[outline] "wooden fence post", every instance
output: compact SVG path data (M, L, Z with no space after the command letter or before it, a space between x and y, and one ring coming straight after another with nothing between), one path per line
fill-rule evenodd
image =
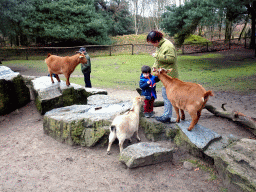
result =
M182 54L184 54L184 45L182 45Z
M111 57L112 46L109 46L110 54Z
M208 42L206 42L207 49L207 53L209 51L208 48Z
M134 53L134 44L132 44L132 56Z
M26 49L26 60L28 60L28 49L26 47L25 51Z

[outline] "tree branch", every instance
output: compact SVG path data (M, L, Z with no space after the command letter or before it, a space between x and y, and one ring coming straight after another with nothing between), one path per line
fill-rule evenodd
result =
M216 108L209 104L206 104L205 107L208 111L212 113L216 116L223 117L232 120L234 122L238 122L243 125L247 126L254 135L256 135L256 121L250 117L243 114L243 113L236 111L229 112L227 111L220 111L216 109ZM226 104L222 104L223 109L225 109L224 106Z

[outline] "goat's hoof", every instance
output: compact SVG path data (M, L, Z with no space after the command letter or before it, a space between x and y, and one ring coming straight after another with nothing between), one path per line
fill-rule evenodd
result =
M110 151L107 151L107 155L110 155L111 154Z

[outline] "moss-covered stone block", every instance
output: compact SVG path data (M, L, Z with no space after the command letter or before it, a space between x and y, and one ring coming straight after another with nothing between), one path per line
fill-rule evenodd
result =
M256 141L254 140L244 138L238 141L233 143L226 148L224 148L217 153L215 153L214 159L215 167L217 168L219 175L223 181L226 188L230 191L238 191L251 192L256 191L256 165L255 161L256 157Z
M78 145L82 146L91 147L99 143L102 145L108 144L109 128L114 117L118 114L128 110L132 104L127 102L128 103L121 103L110 105L104 104L100 107L92 105L74 105L55 109L48 112L44 115L44 124L43 122L44 133L52 137L58 141L70 145Z
M176 137L175 135L174 141L177 146L185 149L191 154L194 156L201 158L208 162L208 163L213 164L213 158L210 157L206 155L202 149L198 148L195 144L191 142L187 136L181 129L177 130Z
M175 136L177 131L176 128L175 124L166 124L156 121L156 120L143 117L140 120L140 127L143 129L146 136L148 140L155 141L171 139Z
M51 77L44 77L36 78L32 80L31 79L32 85L32 92L35 99L36 106L38 110L41 114L45 114L46 112L56 108L68 106L76 104L87 104L87 98L94 93L91 93L87 92L85 88L79 85L73 84L71 84L68 88L66 85L63 81L52 84L50 78ZM94 92L97 93L95 88Z
M18 75L11 78L5 79L0 79L0 115L8 114L16 109L21 107L27 104L30 100L30 95L29 88L26 86L24 81L21 75Z

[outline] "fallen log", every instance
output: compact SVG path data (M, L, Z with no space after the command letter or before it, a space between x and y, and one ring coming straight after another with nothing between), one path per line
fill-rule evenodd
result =
M229 112L229 111L220 111L216 109L216 108L209 104L206 104L205 107L208 111L212 113L216 116L223 117L231 120L235 122L237 122L248 127L252 133L256 136L256 121L252 118L243 114L243 113L236 111ZM222 108L225 110L224 107L224 105L222 105Z

